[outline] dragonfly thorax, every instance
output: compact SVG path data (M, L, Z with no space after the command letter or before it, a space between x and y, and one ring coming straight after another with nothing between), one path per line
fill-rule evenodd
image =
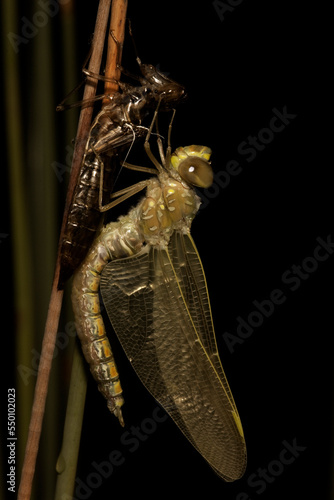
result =
M142 230L147 243L155 245L160 244L168 244L172 232L177 229L185 232L189 232L192 221L198 210L200 204L200 200L193 189L170 177L164 178L163 177L159 180L153 178L147 189L147 193L145 198L140 206L140 218Z

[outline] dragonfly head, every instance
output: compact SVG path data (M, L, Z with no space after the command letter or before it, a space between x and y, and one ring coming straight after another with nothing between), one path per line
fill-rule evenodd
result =
M171 165L178 173L183 180L189 184L198 187L207 188L213 183L213 173L211 165L209 161L212 152L211 149L205 146L199 146L193 145L184 147L177 148L171 157Z
M156 69L153 65L147 64L141 64L141 71L143 75L143 81L151 91L153 97L156 102L160 101L160 110L168 110L174 107L178 103L186 98L186 92L184 87Z

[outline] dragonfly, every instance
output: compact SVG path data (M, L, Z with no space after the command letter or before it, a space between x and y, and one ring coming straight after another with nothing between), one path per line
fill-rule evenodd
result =
M240 417L220 360L215 336L207 285L202 263L190 232L192 222L200 206L200 199L194 188L208 188L214 179L210 161L211 149L205 146L194 145L178 148L171 154L170 130L165 154L159 141L160 162L152 153L148 139L152 128L152 123L144 144L146 152L153 163L154 176L126 189L131 193L146 188L146 194L127 214L105 226L95 240L82 264L73 276L72 301L77 330L85 357L111 412L124 424L121 408L124 402L120 380L101 314L99 291L112 326L132 366L145 387L172 418L179 428L219 477L227 481L234 481L243 475L246 465L246 445Z
M133 145L136 140L146 136L148 128L142 125L143 119L156 109L158 102L160 111L169 111L185 98L186 94L184 87L161 72L151 64L143 64L137 54L136 58L141 74L138 78L140 85L135 86L127 83L119 82L120 91L110 96L99 96L110 98L110 103L104 106L93 122L88 137L77 184L70 207L64 235L61 244L61 260L60 267L59 288L63 288L64 284L83 260L94 238L101 219L101 215L115 205L110 194L113 188L113 174L117 167L113 165L112 160L119 161L120 153ZM88 75L98 78L100 76L90 74L85 70ZM62 110L62 105L57 108Z

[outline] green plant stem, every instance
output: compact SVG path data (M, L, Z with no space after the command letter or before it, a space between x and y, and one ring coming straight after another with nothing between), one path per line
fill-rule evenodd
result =
M23 124L22 103L20 99L19 57L10 44L6 33L18 33L19 18L17 1L3 0L1 4L1 31L3 35L1 44L4 68L2 74L4 85L3 101L4 105L3 119L8 157L7 164L10 200L11 231L9 237L12 249L13 275L11 279L13 284L15 318L17 318L15 328L15 354L17 366L29 367L31 362L31 352L29 348L33 346L34 330L34 297L32 291L34 287L32 266L31 235L27 208L28 202L28 195L25 183L25 157L26 153L23 137ZM29 410L33 396L32 384L25 383L17 370L16 375L17 404L20 408L16 424L17 435L21 438L17 443L17 460L20 468L23 454L23 442L26 436L27 423L29 419ZM4 268L7 264L2 260ZM2 183L4 196L5 187Z
M70 498L74 489L81 433L85 402L87 383L87 378L84 367L84 360L78 343L76 343L74 348L70 387L64 428L62 448L58 458L56 469L58 474L55 496L55 500L61 500L66 498L66 493Z

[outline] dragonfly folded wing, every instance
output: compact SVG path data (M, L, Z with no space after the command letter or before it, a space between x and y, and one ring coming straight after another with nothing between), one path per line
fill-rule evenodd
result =
M235 410L236 414L238 414L234 399L225 375L219 355L214 329L211 308L205 275L198 251L190 234L185 234L175 231L170 239L169 250L173 268L176 274L180 289L185 303L187 307L195 329L206 352L224 387L226 394Z
M110 262L103 271L101 279L101 293L113 327L127 355L143 384L171 416L184 434L220 477L228 481L232 481L242 476L245 468L246 452L239 416L217 353L205 280L201 264L191 238L180 233L175 233L167 249L147 246L144 250L135 256Z

